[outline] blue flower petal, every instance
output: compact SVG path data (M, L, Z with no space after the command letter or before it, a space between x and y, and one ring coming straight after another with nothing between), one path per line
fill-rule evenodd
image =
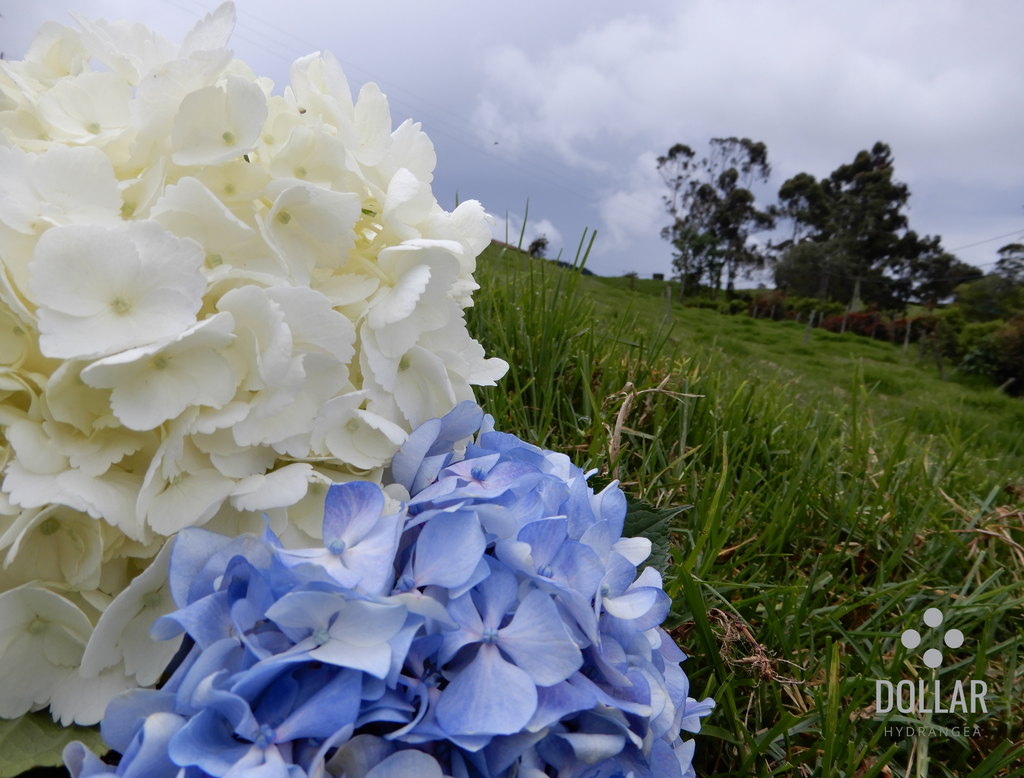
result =
M231 539L222 535L198 528L187 528L174 537L169 570L169 583L173 600L180 607L185 607L189 602L189 590L198 573L203 569L211 557L230 543Z
M410 491L410 495L418 495L436 479L440 471L444 469L452 459L452 453L446 453L433 456L424 457L414 478Z
M281 724L275 727L278 742L282 742L302 738L328 738L344 727L355 722L361 702L361 673L354 670L342 670L308 699Z
M478 606L484 627L497 629L500 625L503 618L513 607L518 597L518 583L516 577L507 566L488 556L487 561L491 568L491 574L479 584L474 591L483 603L482 607Z
M268 723L275 728L290 715L299 697L302 690L293 673L284 673L267 686L260 696L258 706L253 708L253 713L257 721L261 723Z
M414 497L413 484L425 456L435 442L441 430L442 424L441 419L432 419L423 423L412 432L393 457L391 465L391 474L394 482L403 485Z
M346 482L330 486L325 502L325 509L323 527L323 538L325 546L333 551L332 543L342 542L350 545L362 539L379 520L385 504L384 496L379 486L373 483L362 481Z
M176 692L175 711L187 715L197 712L191 702L194 693L203 680L223 670L234 671L239 667L243 654L243 649L238 638L231 637L218 642L203 651L182 679Z
M573 750L575 757L588 765L592 765L615 756L622 750L626 743L625 735L618 734L563 733L559 733L557 736L569 743Z
M317 591L298 591L286 595L277 601L274 605L267 609L266 616L282 628L295 630L295 637L304 638L308 633L317 629L325 629L329 627L332 619L342 608L347 601L337 593Z
M391 649L391 665L384 682L388 687L395 688L398 677L403 668L405 658L413 640L425 622L424 616L408 611L404 625L393 637L389 638L388 643Z
M518 533L517 541L529 543L531 550L531 554L537 571L545 567L549 567L556 554L567 538L568 522L565 518L553 518L533 522L527 525Z
M214 710L203 710L195 716L178 732L171 738L168 747L168 752L172 760L182 767L195 766L214 776L223 776L255 747L248 743L242 743L236 740L231 726Z
M235 557L242 557L255 567L261 570L268 568L271 563L272 549L257 535L246 533L235 538L212 554L198 571L195 571L188 589L187 602L192 603L216 590L214 584L222 578L228 566ZM175 576L175 555L172 551L170 575ZM197 564L198 558L189 555L188 562L192 565ZM206 531L189 529L181 534ZM203 540L204 544L210 548L214 545ZM182 575L189 574L183 571Z
M165 712L149 715L142 729L128 749L124 752L117 772L123 778L175 778L178 774L180 767L172 762L168 755L168 743L175 734L182 729L186 722L186 718L170 713Z
M500 775L510 768L521 756L524 752L533 746L548 733L540 731L524 731L513 735L495 737L485 749L483 754L490 775ZM521 770L518 774L522 774Z
M596 504L595 515L600 520L608 521L610 526L612 536L616 538L620 537L623 529L625 516L627 511L627 502L625 496L619 486L617 479L611 483L593 497Z
M604 597L620 597L636 579L636 568L630 561L620 554L613 552L609 555L604 576L601 584L608 587L608 594Z
M480 428L484 418L483 410L473 401L463 401L441 419L441 426L435 442L427 453L427 457L451 451L458 442L470 436Z
M438 661L441 665L446 664L464 647L480 641L483 634L484 625L476 606L473 602L471 595L467 593L449 602L447 610L452 619L459 625L459 629L443 632L443 644L438 654Z
M221 671L216 674L203 679L197 686L191 700L192 705L203 710L215 711L234 728L235 733L243 737L249 737L259 726L246 700L228 690L222 688L218 685L228 682L229 676L228 671Z
M584 478L576 478L569 488L569 495L563 510L569 521L569 537L575 540L579 539L597 520L591 505L589 489Z
M581 667L583 661L581 652L571 638L550 596L545 592L535 589L528 594L520 604L510 624L498 632L498 645L516 664L529 675L538 686L549 686L564 680Z
M146 718L153 713L174 711L175 696L167 692L145 689L134 689L113 698L107 706L101 725L101 734L105 743L115 750L123 754L143 726Z
M286 764L277 746L271 746L266 749L253 748L222 777L225 778L305 778L305 771L294 765Z
M64 748L62 756L63 762L67 768L72 778L91 778L98 775L110 774L114 772L115 768L106 764L92 753L81 741L73 741Z
M700 718L710 715L716 706L715 700L711 698L707 698L699 702L692 698L687 698L685 711L682 717L681 728L686 731L696 733L700 731Z
M531 720L526 727L527 731L538 732L555 724L570 714L593 708L598 701L591 690L572 685L569 681L563 681L553 685L544 687L538 687L538 706Z
M562 544L551 563L555 578L561 581L567 587L577 592L589 601L597 591L605 572L605 568L597 554L591 547L578 542L569 540Z
M227 592L221 591L202 598L179 610L159 618L151 625L150 636L157 640L168 640L186 631L204 651L217 642L231 636L233 632Z
M416 542L414 565L415 586L419 588L428 585L456 587L465 583L474 572L486 548L486 542L476 514L468 511L457 511L452 513L441 513L426 523Z
M513 734L519 731L529 722L537 706L537 693L535 684L527 673L502 658L497 647L493 645L482 645L474 660L456 676L443 692L437 706L436 714L439 725L448 733L455 735L494 735Z

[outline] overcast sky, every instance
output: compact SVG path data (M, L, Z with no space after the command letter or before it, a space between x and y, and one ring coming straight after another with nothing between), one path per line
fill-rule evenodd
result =
M996 249L1024 232L1024 45L1024 3L1011 1L735 2L731 0L665 1L462 0L343 2L296 0L237 0L239 22L232 42L236 55L284 89L291 60L315 50L331 50L342 63L355 92L363 82L376 80L388 97L395 126L408 117L422 122L438 151L433 191L443 207L452 208L456 197L479 199L504 227L506 211L517 238L527 196L531 199L526 239L545 232L553 249L573 254L585 226L599 230L590 267L604 275L669 271L671 250L658 234L666 223L655 159L677 141L703 150L711 137L736 135L766 142L774 173L761 205L771 202L783 180L803 170L822 177L880 139L892 145L897 179L910 184L910 225L921 234L936 234L964 260L983 266L994 263ZM0 0L0 48L8 60L22 57L38 24L49 18L69 23L68 9L92 17L136 19L176 40L217 2L207 0Z

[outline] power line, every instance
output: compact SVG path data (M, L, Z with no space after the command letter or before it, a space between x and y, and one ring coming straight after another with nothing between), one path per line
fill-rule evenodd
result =
M973 243L951 249L948 250L952 252L980 245L1011 236L1024 235L1024 230L1016 230L1016 231L997 236ZM991 265L995 263L987 263Z

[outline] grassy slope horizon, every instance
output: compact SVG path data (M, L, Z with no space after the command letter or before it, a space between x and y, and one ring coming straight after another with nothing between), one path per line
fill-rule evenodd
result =
M1016 472L1018 480L1024 481L1024 400L1001 393L986 379L958 373L948 360L944 364L947 380L942 382L930 348L921 361L916 341L905 353L902 345L848 333L841 335L815 327L804 346L805 322L756 320L745 314L726 316L713 310L682 306L674 296L670 308L668 340L684 353L711 347L719 349L727 361L764 376L791 383L796 401L825 392L848 402L851 376L859 363L873 397L872 408L880 424L909 418L916 408L915 430L927 435L944 435L952 429L975 436L975 455L991 461L996 469ZM594 302L597 314L613 326L631 317L650 338L666 325L665 286L678 291L678 285L647 279L637 279L635 292L627 288L628 278L585 276L579 279L579 290ZM493 245L486 251L496 258L501 249Z

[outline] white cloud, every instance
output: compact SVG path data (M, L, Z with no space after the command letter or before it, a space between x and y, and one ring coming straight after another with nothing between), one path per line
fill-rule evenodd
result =
M1017 138L1024 123L1024 104L1016 98L1024 57L1018 38L1024 23L1024 5L1004 1L980 4L957 0L934 0L924 13L916 1L816 3L805 0L760 4L732 0L702 0L663 7L664 15L623 13L537 52L513 44L496 47L483 63L486 84L478 98L476 122L526 160L540 153L560 158L566 180L587 178L610 245L599 239L597 249L609 257L638 240L653 254L657 232L659 182L637 169L680 140L701 151L711 137L736 135L766 141L775 172L765 194L769 200L785 178L804 170L821 177L880 139L892 145L897 177L911 186L911 225L920 232L943 233L950 248L1024 226L1024 147ZM963 252L965 259L983 263L1000 243Z
M603 243L599 252L625 248L634 243L638 239L660 234L662 227L669 223L662 198L666 187L656 171L657 162L654 153L646 152L638 157L631 166L625 186L601 196L598 208L611 242L610 247Z
M765 140L781 168L820 168L824 173L880 138L892 143L906 173L916 174L940 163L957 175L1009 182L1024 164L1024 147L1013 143L1024 118L1024 105L1013 99L1024 55L1015 35L1024 24L1024 7L1007 3L982 5L936 0L923 15L917 2L751 4L734 0L705 0L676 6L676 14L667 20L628 15L586 32L538 57L508 45L497 48L484 64L489 84L481 96L478 121L516 143L554 148L572 163L585 159L587 146L604 140L657 142L656 151L679 139L697 143L714 135L747 135Z
M524 250L538 237L543 236L548 239L548 257L553 258L564 245L562 234L549 219L545 218L538 220L531 218L527 220L525 230L523 230L523 214L509 213L500 215L490 214L494 219L491 230L494 239L515 246L519 245L522 234L522 246Z

